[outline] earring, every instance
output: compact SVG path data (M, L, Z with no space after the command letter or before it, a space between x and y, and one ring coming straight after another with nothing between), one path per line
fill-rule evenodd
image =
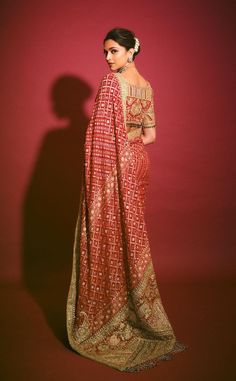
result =
M133 57L131 56L129 56L127 60L130 64L133 60Z

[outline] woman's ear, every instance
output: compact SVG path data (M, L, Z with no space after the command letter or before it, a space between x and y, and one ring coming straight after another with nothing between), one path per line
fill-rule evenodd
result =
M134 53L134 48L130 48L129 51L133 56Z

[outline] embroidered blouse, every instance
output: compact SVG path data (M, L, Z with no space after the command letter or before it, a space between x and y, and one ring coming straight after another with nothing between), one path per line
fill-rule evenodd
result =
M125 89L123 96L125 96L125 104L126 108L125 112L126 116L126 127L128 135L131 139L142 134L142 128L154 128L156 127L154 107L153 90L149 82L148 82L146 87L141 87L134 85L130 84L124 77L118 74L122 81Z

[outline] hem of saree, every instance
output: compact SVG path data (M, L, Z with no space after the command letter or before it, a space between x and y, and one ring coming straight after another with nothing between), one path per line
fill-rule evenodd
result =
M148 328L140 326L130 330L130 323L125 327L119 330L120 325L127 321L127 317L129 312L129 302L124 305L118 313L99 330L89 336L89 327L85 325L82 329L85 333L84 338L81 329L76 329L74 312L75 308L74 304L75 302L76 289L72 285L71 290L71 296L68 301L67 314L68 336L71 347L77 352L83 356L104 364L120 371L129 372L138 372L147 368L154 367L158 361L171 359L173 354L184 350L188 347L177 340L171 326L168 321L168 317L162 307L160 295L154 309L158 310L161 317L160 329L157 326L153 333L148 332ZM142 296L148 284L148 280L153 276L153 266L150 262L145 271L146 275L142 278L137 286L133 291L131 298L135 298L138 302ZM118 348L116 345L117 338L119 339L124 335L118 344Z
M105 365L122 373L136 373L147 370L151 369L157 366L163 361L168 361L173 360L174 356L178 353L185 351L189 348L189 345L180 341L177 338L172 349L164 354L159 356L156 356L153 358L131 367L130 366L120 367L110 364L107 363L101 359L98 358L94 356L88 354L82 350L80 351L76 350L71 344L71 346L76 353L82 357L95 361L101 364Z
M155 367L162 361L172 360L174 355L181 352L186 350L189 346L187 344L183 343L178 340L177 339L172 350L166 353L165 354L150 360L144 362L133 367L128 367L120 371L132 373L138 372L149 369Z

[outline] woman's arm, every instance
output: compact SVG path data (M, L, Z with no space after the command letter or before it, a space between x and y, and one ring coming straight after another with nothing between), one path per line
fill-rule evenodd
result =
M154 143L156 139L156 126L154 106L154 94L152 89L151 97L151 101L148 109L145 113L142 126L142 133L141 137L143 141L144 145Z
M144 145L154 143L156 139L156 129L155 127L149 128L143 128L143 133L142 131L141 137L143 141Z

